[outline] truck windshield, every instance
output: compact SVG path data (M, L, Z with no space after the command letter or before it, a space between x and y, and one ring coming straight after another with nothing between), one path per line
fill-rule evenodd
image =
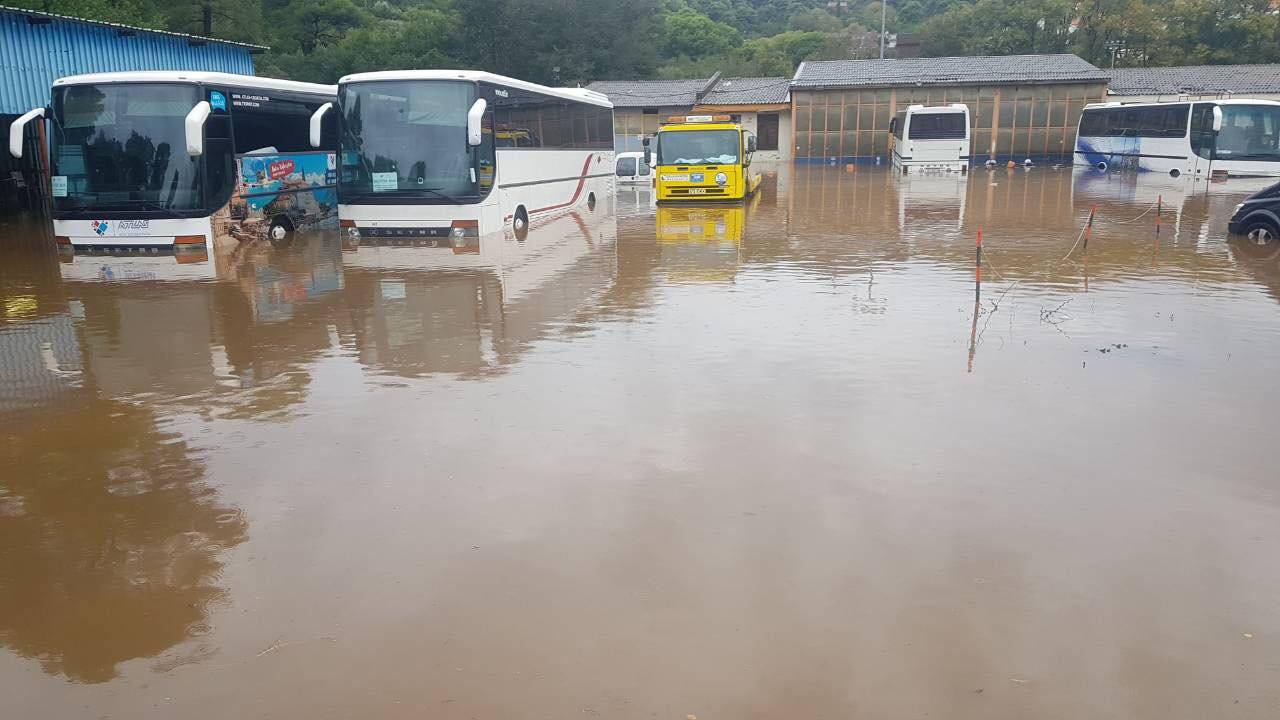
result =
M726 164L736 164L739 160L740 133L735 130L692 130L688 131L667 131L658 133L658 165Z
M467 144L467 113L476 97L476 86L466 81L372 81L344 86L339 97L342 114L341 163L338 195L344 204L376 197L409 197L415 203L447 203L452 198L478 199L480 186L474 163L475 151Z
M1247 160L1280 161L1280 107L1265 105L1232 105L1224 104L1222 128L1218 135L1215 152L1218 158L1224 160Z
M197 86L184 84L141 83L127 84L76 85L55 88L52 107L51 163L54 210L190 210L202 207L200 161L186 154L184 119L199 100Z

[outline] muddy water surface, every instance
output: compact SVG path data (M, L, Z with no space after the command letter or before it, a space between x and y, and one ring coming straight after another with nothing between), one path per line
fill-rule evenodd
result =
M542 224L523 242L493 240L478 254L406 247L343 249L325 234L243 249L206 267L91 257L60 264L31 225L0 228L0 693L12 718L685 718L1274 718L1280 715L1280 481L1275 462L1280 344L1280 250L1227 240L1225 221L1248 187L1081 175L1054 169L904 179L879 170L781 169L746 209L654 209L647 193L623 189L616 205ZM975 288L975 235L982 228L987 263Z

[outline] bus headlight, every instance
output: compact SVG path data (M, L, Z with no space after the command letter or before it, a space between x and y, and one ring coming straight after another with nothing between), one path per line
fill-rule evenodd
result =
M715 180L717 184L722 186L726 184L728 179L726 173L720 172L715 175Z

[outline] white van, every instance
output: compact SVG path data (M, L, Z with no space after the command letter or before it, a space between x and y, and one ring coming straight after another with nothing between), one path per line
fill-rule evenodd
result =
M651 167L645 163L643 152L621 152L616 154L616 165L615 172L619 183L641 183L652 184L653 178Z
M890 130L894 138L892 158L894 166L905 174L912 169L966 172L970 161L970 125L968 108L963 103L944 106L927 107L922 105L912 105L897 114L890 122Z

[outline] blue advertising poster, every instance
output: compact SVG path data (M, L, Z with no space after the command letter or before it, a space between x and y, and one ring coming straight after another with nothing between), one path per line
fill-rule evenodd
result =
M335 155L327 153L301 153L297 154L269 154L240 156L236 205L243 202L245 220L266 216L287 216L295 227L316 224L333 217L336 212L336 180Z

